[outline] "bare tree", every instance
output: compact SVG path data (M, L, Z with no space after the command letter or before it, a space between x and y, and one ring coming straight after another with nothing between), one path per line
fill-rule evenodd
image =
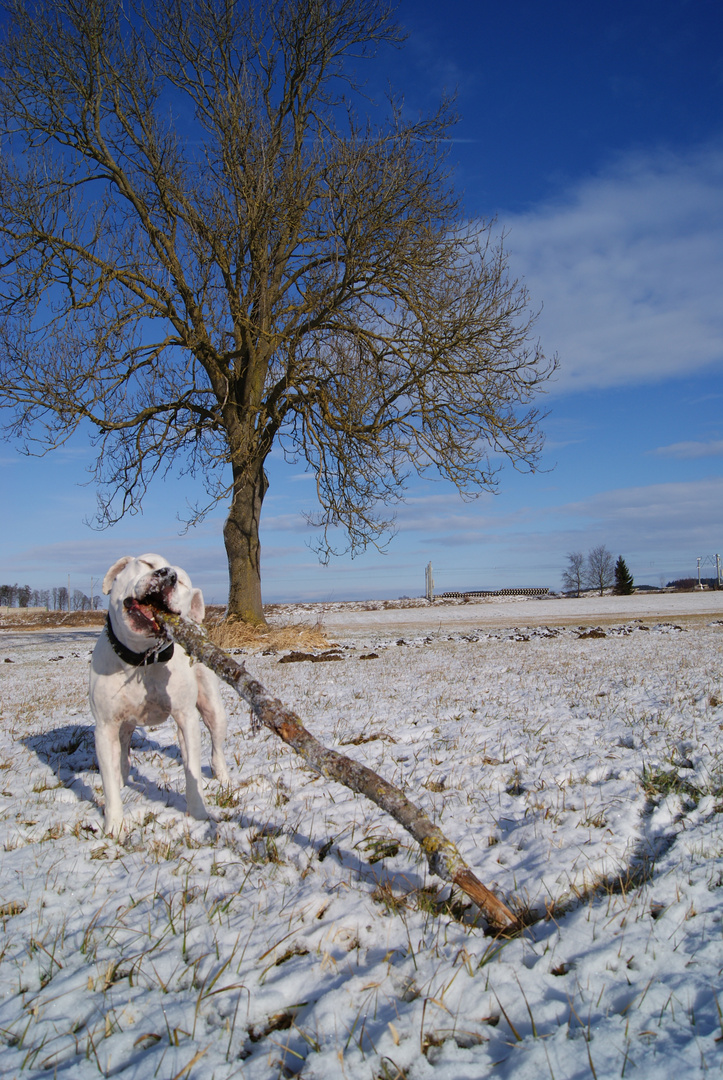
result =
M567 554L567 566L563 569L562 576L563 589L570 592L574 591L577 597L579 597L585 581L585 557L583 553L579 552L572 552Z
M402 498L407 475L433 469L470 497L496 484L495 458L501 454L518 467L534 467L540 451L539 412L529 404L555 367L532 341L526 293L507 274L506 258L489 225L466 227L444 161L453 111L445 100L436 114L409 122L393 100L383 122L366 120L371 108L349 73L349 62L401 37L383 0L158 0L150 6L139 0L12 0L0 52L0 106L7 136L0 174L0 405L9 410L8 433L39 453L58 446L80 427L96 433L100 523L137 511L151 478L171 467L204 477L209 498L189 513L196 522L220 500L231 499L224 534L230 573L229 613L261 622L259 519L267 485L264 462L276 442L290 459L305 461L316 477L320 555L332 554L340 534L351 553L381 539L392 520L384 507Z
M0 603L4 606L13 607L16 603L18 592L18 588L17 584L11 585L8 584L0 586Z
M72 599L72 610L77 611L91 610L91 602L88 596L77 588L73 590Z
M590 550L587 559L585 580L588 587L598 589L601 596L606 588L612 586L614 579L614 558L605 545L600 545Z

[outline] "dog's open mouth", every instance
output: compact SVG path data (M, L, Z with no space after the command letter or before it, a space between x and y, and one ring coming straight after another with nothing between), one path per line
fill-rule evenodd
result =
M124 599L123 604L132 627L137 631L158 635L163 633L162 629L158 622L156 617L158 613L172 613L161 592L150 592L140 600L134 597L128 597Z

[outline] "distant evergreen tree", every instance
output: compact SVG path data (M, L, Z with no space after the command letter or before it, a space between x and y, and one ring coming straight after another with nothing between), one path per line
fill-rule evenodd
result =
M630 595L633 591L633 578L629 570L623 557L619 556L615 566L614 576L615 580L614 592L618 595Z

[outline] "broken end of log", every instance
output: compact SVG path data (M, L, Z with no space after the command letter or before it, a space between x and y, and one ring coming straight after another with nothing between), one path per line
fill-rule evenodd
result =
M426 856L432 873L456 885L472 899L494 930L503 935L515 934L523 928L523 923L495 894L480 882L464 861L456 848L434 825L428 835L418 840Z
M452 878L453 882L471 898L494 929L504 936L511 936L522 930L524 925L505 904L480 882L467 866L458 869Z

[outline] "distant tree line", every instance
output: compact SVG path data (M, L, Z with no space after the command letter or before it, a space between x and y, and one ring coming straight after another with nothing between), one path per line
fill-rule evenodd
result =
M690 590L698 587L698 581L697 577L685 577L687 578L676 579L669 581L666 587L681 590ZM700 583L703 586L714 590L718 588L718 582L716 577L708 577L706 578L701 578Z
M562 573L563 588L569 592L574 592L578 598L583 590L596 589L602 597L605 589L614 586L615 593L619 595L630 595L633 591L633 578L622 555L615 561L613 556L604 544L591 549L586 557L582 552L572 552L567 554L567 564Z
M69 592L68 588L63 586L44 590L32 589L29 585L5 584L0 586L0 606L24 608L37 607L61 611L77 611L98 610L103 607L102 598L99 594L91 598L77 588Z

